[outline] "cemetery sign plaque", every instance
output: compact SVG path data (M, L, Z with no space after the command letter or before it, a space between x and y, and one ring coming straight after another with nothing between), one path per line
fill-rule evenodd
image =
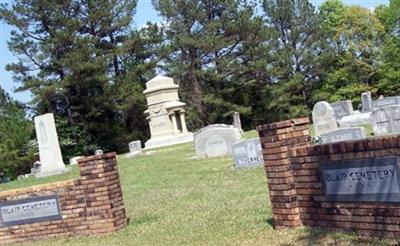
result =
M63 219L62 218L57 194L52 196L43 196L17 200L8 201L4 202L0 202L0 227L12 226L16 225L27 224L46 221L57 220Z
M327 201L346 201L369 202L400 202L400 166L399 162L400 158L396 156L389 157L382 157L362 159L333 161L321 164L321 179L324 185L325 197Z

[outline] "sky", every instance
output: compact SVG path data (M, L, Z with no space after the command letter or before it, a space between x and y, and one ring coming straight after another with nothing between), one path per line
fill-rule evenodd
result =
M10 33L12 30L12 28L6 24L0 21L0 85L15 99L25 103L31 101L31 96L29 92L23 92L15 93L14 91L20 84L13 82L12 73L5 70L6 64L17 61L16 57L8 50L7 42L10 38ZM147 21L156 22L160 22L161 18L158 16L151 3L151 0L138 0L138 4L136 12L134 19L136 27L139 28L145 25ZM343 2L347 4L354 5L359 5L367 8L372 9L379 5L383 4L387 5L390 0L344 0ZM323 0L310 0L310 2L316 6L318 6L325 1ZM0 0L0 3L10 3L12 0Z

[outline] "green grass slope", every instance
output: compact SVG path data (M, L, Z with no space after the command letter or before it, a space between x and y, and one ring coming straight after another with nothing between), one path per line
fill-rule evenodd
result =
M191 159L195 154L192 144L186 144L159 149L152 155L146 155L131 159L126 159L120 155L118 162L126 210L130 221L127 227L118 232L102 236L90 237L59 237L44 241L29 242L22 245L52 246L56 245L65 246L69 245L96 246L105 245L109 246L118 245L359 245L396 244L388 239L384 241L361 239L352 234L330 232L325 230L319 230L303 228L277 231L273 229L271 222L272 214L264 171L262 167L250 169L237 170L233 168L231 157L218 158L201 160ZM15 182L0 187L14 188L34 184L35 179ZM75 169L72 173L59 177L65 179L74 176ZM246 133L246 137L255 137L255 132ZM40 182L53 181L54 177L40 180Z

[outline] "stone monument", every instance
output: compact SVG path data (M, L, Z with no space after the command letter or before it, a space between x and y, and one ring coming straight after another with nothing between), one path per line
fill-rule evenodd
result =
M241 122L240 113L238 112L234 112L233 115L233 126L238 129L241 134L243 133L242 125Z
M35 124L36 134L38 143L40 160L41 165L40 170L35 176L40 177L55 175L63 173L65 170L65 166L63 162L61 151L59 144L56 128L53 114L49 113L47 114L41 115L34 118Z
M187 105L179 100L178 91L179 86L175 84L171 77L157 76L146 83L146 89L144 93L147 99L148 108L145 112L150 127L151 137L145 144L145 148L148 149L188 142L193 142L193 134L187 130L185 119L185 106Z
M196 132L194 137L196 154L197 158L201 158L214 157L224 156L232 154L232 145L240 140L241 135L238 129L232 126L227 125L223 124L213 124L205 127Z
M386 134L399 133L400 131L400 105L390 105L392 106L388 106L380 108L374 109L371 116L373 125L373 131L375 135L382 135Z
M324 101L320 101L315 104L312 113L313 122L316 136L320 136L321 135L329 132L338 128L337 122L335 117L333 108L332 107L328 102Z
M354 114L354 112L351 100L346 100L344 101L338 101L331 104L332 108L333 108L336 119L341 119L342 117Z
M251 167L262 166L264 162L263 159L262 149L259 138L255 138L247 140L241 141L232 145L232 148L234 160L234 164L235 168L246 168Z
M361 95L362 103L362 112L368 112L372 111L372 101L371 92L369 91L365 92L364 91Z
M129 158L137 156L142 154L142 150L141 141L139 140L135 141L133 141L129 143L129 152L126 157Z

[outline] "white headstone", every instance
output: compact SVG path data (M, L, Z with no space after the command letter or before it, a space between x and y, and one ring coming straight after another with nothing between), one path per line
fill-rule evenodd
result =
M47 114L41 115L34 118L35 124L36 134L39 148L40 164L41 162L40 171L35 175L39 177L61 174L65 171L65 166L63 162L61 151L59 144L56 128L53 114L49 113Z
M217 124L216 126L210 125L201 129L195 133L195 142L196 156L199 158L213 157L224 156L228 155L232 153L232 145L240 140L240 133L238 129L234 127L221 124Z
M238 129L240 133L244 133L243 132L241 121L240 114L239 112L234 112L233 117L233 126Z
M126 157L134 157L142 154L142 150L141 141L139 140L135 141L133 141L129 143L129 152Z
M365 92L364 91L361 95L362 103L362 112L368 112L372 111L372 101L371 92L369 91Z
M232 145L232 149L234 158L235 168L245 168L252 167L261 166L263 165L263 161L262 148L260 142L258 138L254 138L249 140L241 141Z
M356 127L368 125L372 124L371 123L371 113L373 112L367 112L365 113L361 113L345 116L343 117L338 121L339 125L341 128Z
M191 142L193 141L193 134L187 130L185 118L185 111L186 103L179 101L178 90L179 86L175 84L171 77L157 76L146 83L146 89L144 92L147 100L148 108L145 113L149 122L151 137L145 144L146 149L182 143Z
M337 122L335 117L333 108L332 107L329 103L325 101L320 101L322 102L317 102L314 106L312 113L313 122L316 136L320 136L321 135L329 132L338 128Z

